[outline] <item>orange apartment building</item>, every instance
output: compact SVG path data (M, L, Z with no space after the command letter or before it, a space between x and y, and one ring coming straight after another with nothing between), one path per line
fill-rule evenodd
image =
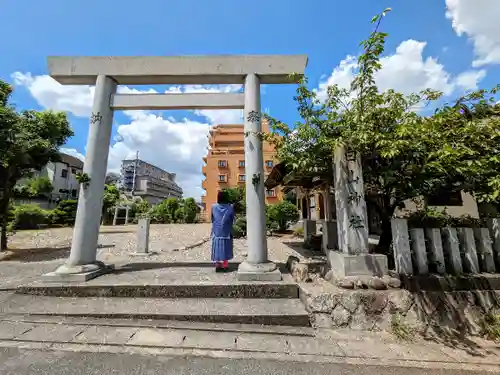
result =
M244 141L244 126L240 124L238 125L217 125L212 127L208 136L209 142L207 155L203 159L205 164L202 168L202 172L206 179L202 183L205 194L202 198L202 203L205 207L205 213L204 217L205 221L210 221L210 215L212 204L216 203L218 191L227 188L231 188L239 186L244 186L246 181L245 170ZM264 141L263 146L265 180L276 162L274 146ZM280 188L270 190L266 190L266 203L271 204L277 203L283 199L283 195ZM269 132L269 126L266 121L262 121L262 128L264 132Z

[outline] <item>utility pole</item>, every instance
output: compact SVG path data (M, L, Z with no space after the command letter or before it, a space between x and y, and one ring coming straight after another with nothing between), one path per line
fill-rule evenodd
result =
M132 189L131 194L133 196L135 191L136 179L137 168L138 164L139 156L139 151L136 151L136 156L134 164L133 181Z

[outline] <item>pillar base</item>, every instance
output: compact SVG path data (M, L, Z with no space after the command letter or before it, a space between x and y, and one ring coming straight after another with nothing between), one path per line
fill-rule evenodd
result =
M327 256L334 278L342 278L350 276L377 276L381 277L388 274L388 263L387 256L382 254L360 254L358 255L348 254L336 251L327 251Z
M276 264L270 262L253 264L245 261L239 265L237 275L237 279L240 281L281 281L282 277L281 273Z
M90 264L72 266L65 264L61 266L55 271L42 275L41 279L44 282L56 282L60 283L69 282L84 282L113 271L114 267L111 265L107 265L101 262L95 262Z

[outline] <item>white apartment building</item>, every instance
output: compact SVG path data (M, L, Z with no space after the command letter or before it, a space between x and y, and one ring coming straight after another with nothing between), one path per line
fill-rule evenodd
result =
M84 162L70 155L59 153L60 161L56 162L50 162L39 171L33 174L33 178L41 177L45 177L49 179L53 186L53 190L48 200L32 199L31 200L21 199L17 200L19 204L26 203L36 203L45 208L54 208L59 200L74 199L78 199L80 185L76 179L76 174L82 172Z
M133 196L140 196L151 204L157 204L168 198L173 197L178 199L182 199L183 191L181 187L175 182L176 174L168 172L160 168L139 159L134 159L130 160L122 160L121 174L122 178L121 185L126 192L133 192Z

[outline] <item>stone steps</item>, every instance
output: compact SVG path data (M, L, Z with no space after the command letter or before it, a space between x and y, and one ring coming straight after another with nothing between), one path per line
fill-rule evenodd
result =
M149 298L256 298L295 299L299 297L299 289L297 285L288 274L283 274L283 280L278 282L245 282L236 280L236 271L225 273L215 273L213 267L159 267L163 264L142 264L130 272L129 265L117 268L114 273L107 274L83 283L53 283L41 281L19 286L16 292L20 294L61 297L126 297Z
M13 294L9 299L5 300L0 309L2 315L78 317L116 319L194 321L198 322L292 326L306 327L310 326L309 316L299 299L261 299L219 298L152 298L56 297Z

